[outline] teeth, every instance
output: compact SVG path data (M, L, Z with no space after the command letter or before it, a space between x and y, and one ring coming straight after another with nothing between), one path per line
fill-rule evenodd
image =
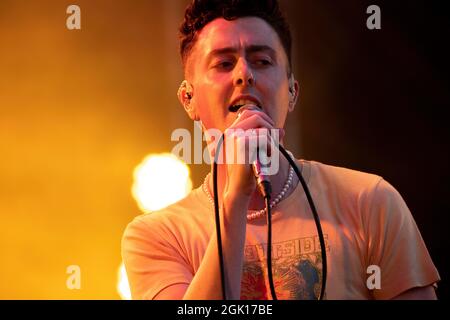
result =
M254 105L260 108L255 102L247 99L241 99L237 101L228 109L233 112L237 112L240 108L246 105Z
M245 99L241 99L239 100L234 104L236 105L240 105L242 106L248 104L255 105L255 102L254 102L250 100Z

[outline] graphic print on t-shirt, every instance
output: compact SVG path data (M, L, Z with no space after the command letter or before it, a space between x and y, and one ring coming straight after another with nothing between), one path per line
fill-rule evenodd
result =
M320 294L322 277L322 261L320 244L318 236L312 236L272 244L272 265L274 285L278 299L284 299L305 300L318 299ZM270 292L267 274L266 254L267 248L266 244L260 244L256 245L247 245L244 252L245 258L241 286L241 299L251 299L253 300L270 298ZM328 244L328 235L324 234L326 251L330 250Z

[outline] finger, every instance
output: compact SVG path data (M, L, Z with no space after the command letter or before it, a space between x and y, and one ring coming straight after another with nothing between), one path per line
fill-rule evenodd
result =
M253 115L256 114L260 115L263 118L274 125L274 122L271 117L264 112L260 110L244 110L243 112L239 114L238 118L242 118L244 119Z
M274 125L274 121L265 113L259 110L250 109L252 110L247 109L243 111L242 111L236 119L234 123L233 124L243 120L252 116L256 114L258 115L273 125Z
M247 162L241 160L241 163L251 163L256 156L257 152L261 149L266 150L266 154L270 157L271 153L270 146L273 142L272 143L273 139L270 135L270 130L266 128L259 128L259 129L237 130L230 130L229 135L227 135L226 140L231 142L226 146L234 149L233 153L230 152L231 158L235 159L234 155L239 155L238 158L240 159L251 159ZM229 148L227 151L231 151Z
M258 114L254 114L244 119L239 119L239 122L236 123L232 125L229 129L241 129L245 130L259 128L265 128L270 129L274 128L272 123L269 122Z

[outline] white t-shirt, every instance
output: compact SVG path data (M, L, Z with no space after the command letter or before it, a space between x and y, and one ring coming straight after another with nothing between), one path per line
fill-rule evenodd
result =
M326 292L326 299L389 299L411 288L430 285L440 280L439 275L431 259L418 229L408 208L398 192L387 182L379 176L311 161L300 160L299 164L319 215L326 244L328 266ZM162 210L136 217L126 228L122 242L122 253L132 293L133 299L152 299L163 289L175 284L189 284L199 267L215 226L213 208L202 188L197 188L182 200ZM273 277L278 299L317 299L320 292L322 275L321 250L315 223L302 186L299 182L294 191L273 209L272 257ZM244 266L241 287L241 299L268 299L270 295L266 267L266 255L267 229L265 217L247 222Z

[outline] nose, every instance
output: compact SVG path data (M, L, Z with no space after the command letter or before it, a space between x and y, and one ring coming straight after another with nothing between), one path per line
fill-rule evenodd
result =
M251 69L251 68L245 60L246 59L240 59L235 68L234 83L237 86L241 86L239 87L246 86L254 86L255 84L255 78Z

